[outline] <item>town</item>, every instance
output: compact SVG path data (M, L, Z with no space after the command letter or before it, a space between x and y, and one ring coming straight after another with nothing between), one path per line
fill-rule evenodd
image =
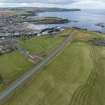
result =
M27 22L30 21L29 18L27 20L27 16L0 16L0 38L4 38L15 37L21 37L25 35L28 37L31 36L42 34L44 33L44 30L46 31L45 33L49 32L47 33L51 33L55 32L54 33L58 31L60 31L60 27L46 28L46 29L42 30L32 29L31 27L27 27L31 24L33 25L34 24ZM43 33L41 33L42 31Z
M29 39L37 36L50 35L54 35L59 32L63 31L65 29L62 27L63 28L59 27L52 27L50 28L36 29L31 26L35 26L34 25L32 22L35 20L33 18L33 20L28 17L30 16L25 16L24 14L22 15L15 15L7 12L7 13L4 12L3 14L1 11L0 22L0 52L1 54L9 52L13 50L14 49L16 49L16 45L14 48L13 46L14 44L12 45L11 43L15 43L11 40L14 39L19 39L17 38L24 39L29 38ZM55 18L54 18L55 20L57 19Z

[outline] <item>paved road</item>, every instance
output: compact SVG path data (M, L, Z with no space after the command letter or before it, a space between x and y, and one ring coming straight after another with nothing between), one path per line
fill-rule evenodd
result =
M65 38L64 42L60 45L51 53L49 53L51 54L47 57L32 69L27 72L24 74L19 78L11 84L7 87L9 88L7 88L2 92L0 94L0 102L1 102L7 98L12 94L14 93L17 88L21 86L34 75L37 73L35 72L38 72L42 70L42 68L49 64L54 58L57 58L55 57L62 53L63 49L71 43L73 39L73 37L75 33L75 32L72 31L68 37L66 38Z

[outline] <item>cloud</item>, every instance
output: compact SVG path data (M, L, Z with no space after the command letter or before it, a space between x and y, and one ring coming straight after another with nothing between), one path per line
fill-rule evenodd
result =
M71 8L69 7L74 8L89 9L105 9L105 0L96 0L98 1L94 0L78 0L77 2L77 0L73 3L68 5L68 6L66 7Z
M0 7L54 7L63 8L63 5L56 4L52 4L42 3L0 3Z
M59 4L58 3L60 4L65 3L63 4L72 3L74 1L72 0L48 0L49 3L57 4L55 3Z
M59 3L60 4L65 3L69 3L74 0L0 0L0 3L53 3L54 4Z
M21 6L28 7L53 7L68 8L73 8L88 9L105 9L105 0L0 0L0 7L23 7Z

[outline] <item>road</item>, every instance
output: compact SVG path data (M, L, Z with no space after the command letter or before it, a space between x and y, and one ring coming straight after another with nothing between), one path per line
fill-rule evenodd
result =
M51 52L53 53L51 53L43 60L37 65L32 69L23 74L23 75L11 84L7 87L9 88L7 88L2 92L0 94L0 102L1 102L6 99L15 92L16 89L21 86L28 80L30 79L28 78L30 78L38 72L44 69L41 69L44 67L54 60L55 57L56 59L56 55L57 56L63 52L65 47L66 47L72 42L73 38L73 37L75 34L75 33L73 30L68 37L66 37L62 44L61 44L53 51Z

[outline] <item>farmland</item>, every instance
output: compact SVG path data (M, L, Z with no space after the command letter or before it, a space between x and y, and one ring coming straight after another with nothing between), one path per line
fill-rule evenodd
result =
M100 34L99 34L92 32L88 32L81 30L75 30L78 32L75 34L75 38L74 40L68 47L64 49L63 53L57 57L54 61L47 66L45 68L29 81L14 94L4 105L104 105L105 103L104 99L105 97L105 84L104 86L105 78L105 65L104 67L105 59L105 47L103 46L97 46L89 41L95 38L100 38L104 39L105 37Z

